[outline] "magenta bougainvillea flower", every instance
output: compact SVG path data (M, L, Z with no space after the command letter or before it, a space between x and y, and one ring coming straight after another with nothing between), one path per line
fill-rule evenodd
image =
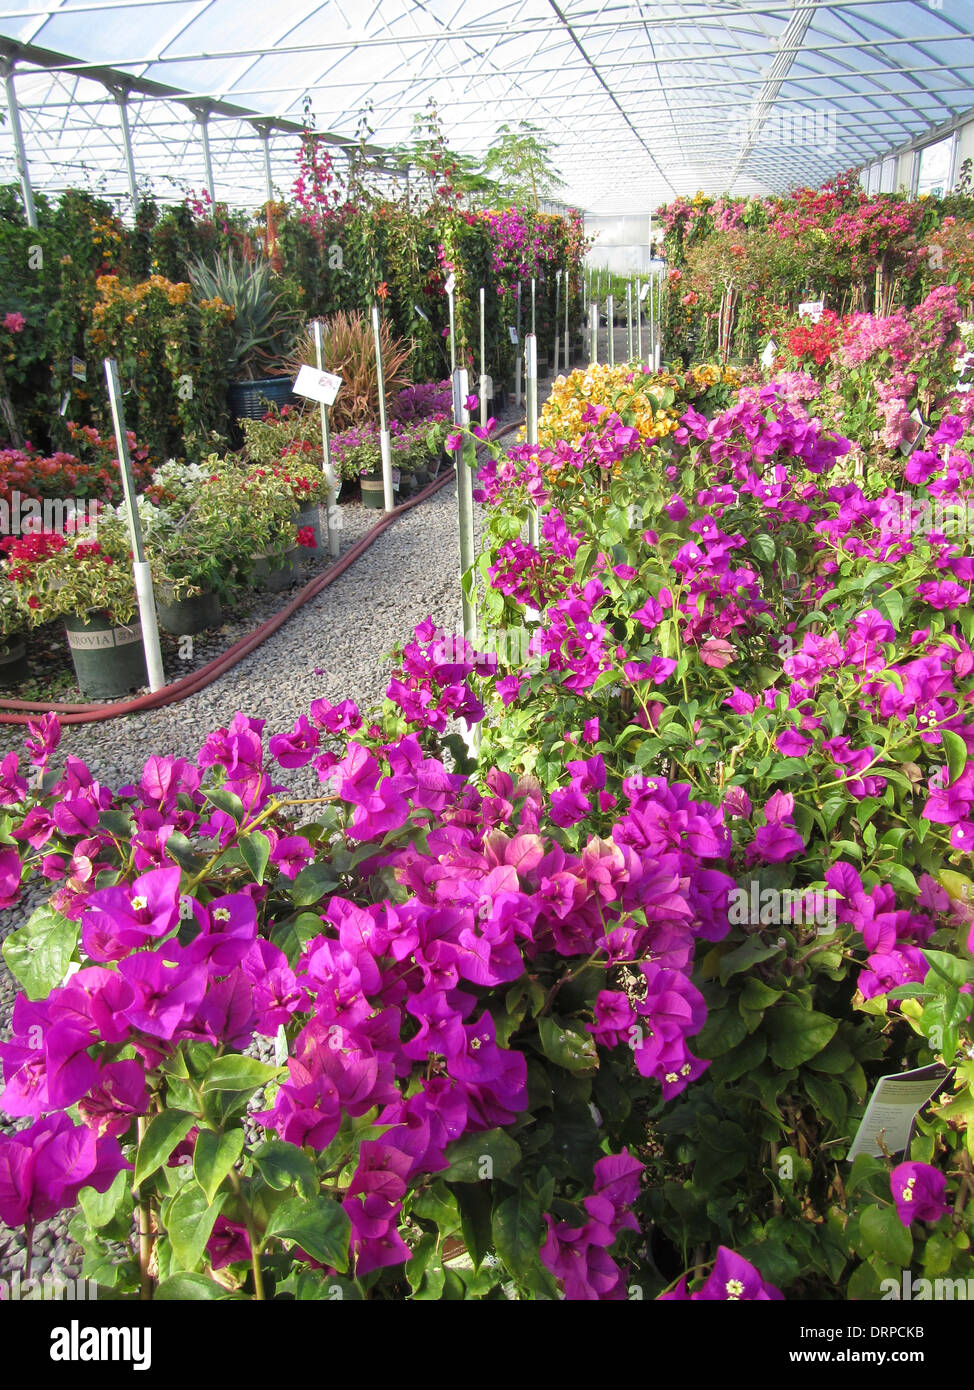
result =
M688 1293L684 1277L672 1291L660 1295L658 1301L783 1301L783 1295L776 1287L766 1282L755 1268L748 1261L728 1248L721 1246L712 1272L702 1288L692 1293Z
M915 1220L936 1222L950 1209L944 1199L946 1187L946 1177L942 1172L925 1163L909 1161L898 1165L890 1172L890 1185L897 1212L902 1223L907 1227Z

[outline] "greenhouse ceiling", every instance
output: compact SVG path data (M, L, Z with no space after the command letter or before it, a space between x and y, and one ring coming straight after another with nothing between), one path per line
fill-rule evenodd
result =
M17 179L17 115L32 185L41 191L88 184L110 195L126 195L135 179L164 199L212 184L217 198L241 205L263 202L269 188L290 190L305 101L309 98L317 129L339 143L356 141L360 113L371 103L369 144L377 153L411 138L413 117L434 97L451 148L481 157L500 123L533 122L553 144L566 202L600 214L646 211L677 194L697 191L760 193L813 182L949 127L974 106L974 0L835 0L813 4L796 0L654 0L650 4L587 0L382 0L378 3L241 0L0 0L0 53L4 54L8 110L0 135L0 178Z

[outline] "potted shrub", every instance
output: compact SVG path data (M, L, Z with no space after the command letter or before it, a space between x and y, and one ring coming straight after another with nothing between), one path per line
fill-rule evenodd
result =
M348 428L333 439L333 458L337 473L345 479L359 481L361 488L361 499L364 506L373 509L382 509L384 504L381 465L381 453L378 428L371 421L360 426Z
M360 312L334 314L323 322L323 370L342 376L342 388L330 410L330 421L336 431L367 423L376 417L378 409L378 377L372 324L368 315ZM384 320L380 328L386 398L391 401L411 380L412 345L395 337ZM298 341L289 359L289 369L294 377L302 365L316 366L316 355L310 328Z
M230 408L236 418L258 418L266 412L265 400L284 404L291 396L290 368L281 361L290 351L300 323L299 313L289 300L287 290L280 286L269 263L261 258L246 260L229 251L212 261L196 260L189 267L190 281L198 297L205 302L218 299L233 309L233 345L227 360Z
M17 590L10 582L5 572L0 571L0 686L14 686L26 677L27 669L25 631L27 620L18 600Z
M130 541L125 523L115 512L103 511L99 517L96 540L84 533L41 532L9 539L7 576L32 627L60 618L64 621L71 656L82 693L92 698L107 698L131 692L148 683L131 563Z

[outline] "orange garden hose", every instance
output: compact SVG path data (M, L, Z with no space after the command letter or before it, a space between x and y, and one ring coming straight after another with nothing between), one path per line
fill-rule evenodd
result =
M14 700L0 700L0 724L25 725L39 714L53 712L64 725L95 722L154 709L183 700L206 688L252 652L278 630L292 615L336 580L402 515L440 490L457 476L455 470L449 468L443 475L437 477L417 494L388 513L327 570L310 581L276 614L201 668L155 692L129 700L102 704L50 703ZM499 438L522 426L525 421L519 420L500 429L492 438Z

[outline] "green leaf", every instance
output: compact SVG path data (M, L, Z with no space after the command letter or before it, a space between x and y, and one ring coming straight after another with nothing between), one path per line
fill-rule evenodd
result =
M544 1236L544 1225L540 1204L522 1189L495 1206L492 1215L492 1229L495 1251L508 1270L516 1279L527 1280L540 1268L539 1253Z
M153 1118L147 1127L136 1155L134 1179L135 1186L139 1186L169 1158L173 1151L198 1121L196 1116L177 1110L166 1110Z
M942 740L951 782L956 782L966 767L968 756L966 744L961 736L950 730L941 730Z
M247 1056L231 1054L216 1058L211 1064L203 1077L202 1088L204 1093L216 1091L249 1091L265 1084L280 1073L281 1069L267 1065Z
M888 589L876 594L876 606L882 614L892 625L895 630L899 631L904 609L904 601L902 593L897 589Z
M484 1257L492 1248L491 1213L491 1202L488 1189L478 1183L456 1183L454 1190L460 1217L462 1236L475 1271L479 1269Z
M912 1263L913 1241L910 1230L902 1224L894 1206L870 1206L861 1212L859 1220L860 1235L865 1246L901 1268Z
M296 907L310 906L318 903L330 892L338 887L338 880L332 865L325 862L315 862L308 865L298 873L290 888L290 894L292 901Z
M212 1301L226 1299L231 1296L229 1290L202 1274L187 1272L182 1272L171 1276L160 1283L156 1288L153 1295L154 1301Z
M273 1236L294 1241L313 1259L343 1272L347 1269L349 1256L350 1222L346 1213L336 1201L324 1194L310 1200L300 1197L289 1199L276 1208L272 1214L265 1233L265 1240Z
M593 1070L599 1063L597 1048L593 1037L577 1025L569 1024L555 1018L545 1016L538 1019L539 1036L544 1053L555 1064L571 1072L581 1072Z
M296 1145L277 1139L271 1139L259 1146L253 1153L253 1159L265 1182L275 1190L283 1190L294 1185L302 1196L312 1197L318 1193L319 1182L314 1163L309 1155Z
M270 840L265 834L256 831L243 837L239 842L239 847L243 858L258 884L262 885L270 854Z
M165 841L164 853L183 869L191 873L195 871L200 863L201 856L193 847L192 843L186 835L178 831L173 831Z
M800 1066L822 1051L830 1041L838 1027L838 1020L812 1010L807 1010L795 1005L784 1004L773 1008L765 1015L763 1027L770 1039L769 1050L773 1063L785 1069Z
M88 1226L94 1230L106 1226L112 1220L121 1204L130 1180L129 1170L122 1170L117 1175L110 1187L103 1193L99 1193L92 1187L84 1187L79 1194L79 1200Z
M759 533L750 540L750 551L758 558L766 563L770 563L774 560L776 551L774 540L766 533Z
M761 938L760 934L755 933L740 946L722 956L720 960L719 977L722 985L736 974L749 969L759 963L781 953L781 948L774 944L766 944Z
M220 1194L216 1201L210 1202L200 1187L190 1184L172 1202L165 1225L175 1259L184 1270L192 1271L200 1261L227 1194Z
M77 945L79 926L47 905L43 905L35 910L25 925L9 935L3 944L2 953L9 969L31 1000L43 999L63 981Z
M204 1130L199 1133L194 1149L193 1162L194 1175L208 1202L213 1202L216 1193L242 1152L244 1143L243 1130L235 1129L222 1134Z
M244 811L243 804L238 796L221 787L209 790L206 794L207 798L215 807L231 817L238 827L244 818Z
M488 1180L506 1179L520 1160L522 1151L516 1141L503 1129L496 1128L485 1132L467 1134L447 1147L445 1155L450 1165L443 1175L448 1183L470 1183Z

